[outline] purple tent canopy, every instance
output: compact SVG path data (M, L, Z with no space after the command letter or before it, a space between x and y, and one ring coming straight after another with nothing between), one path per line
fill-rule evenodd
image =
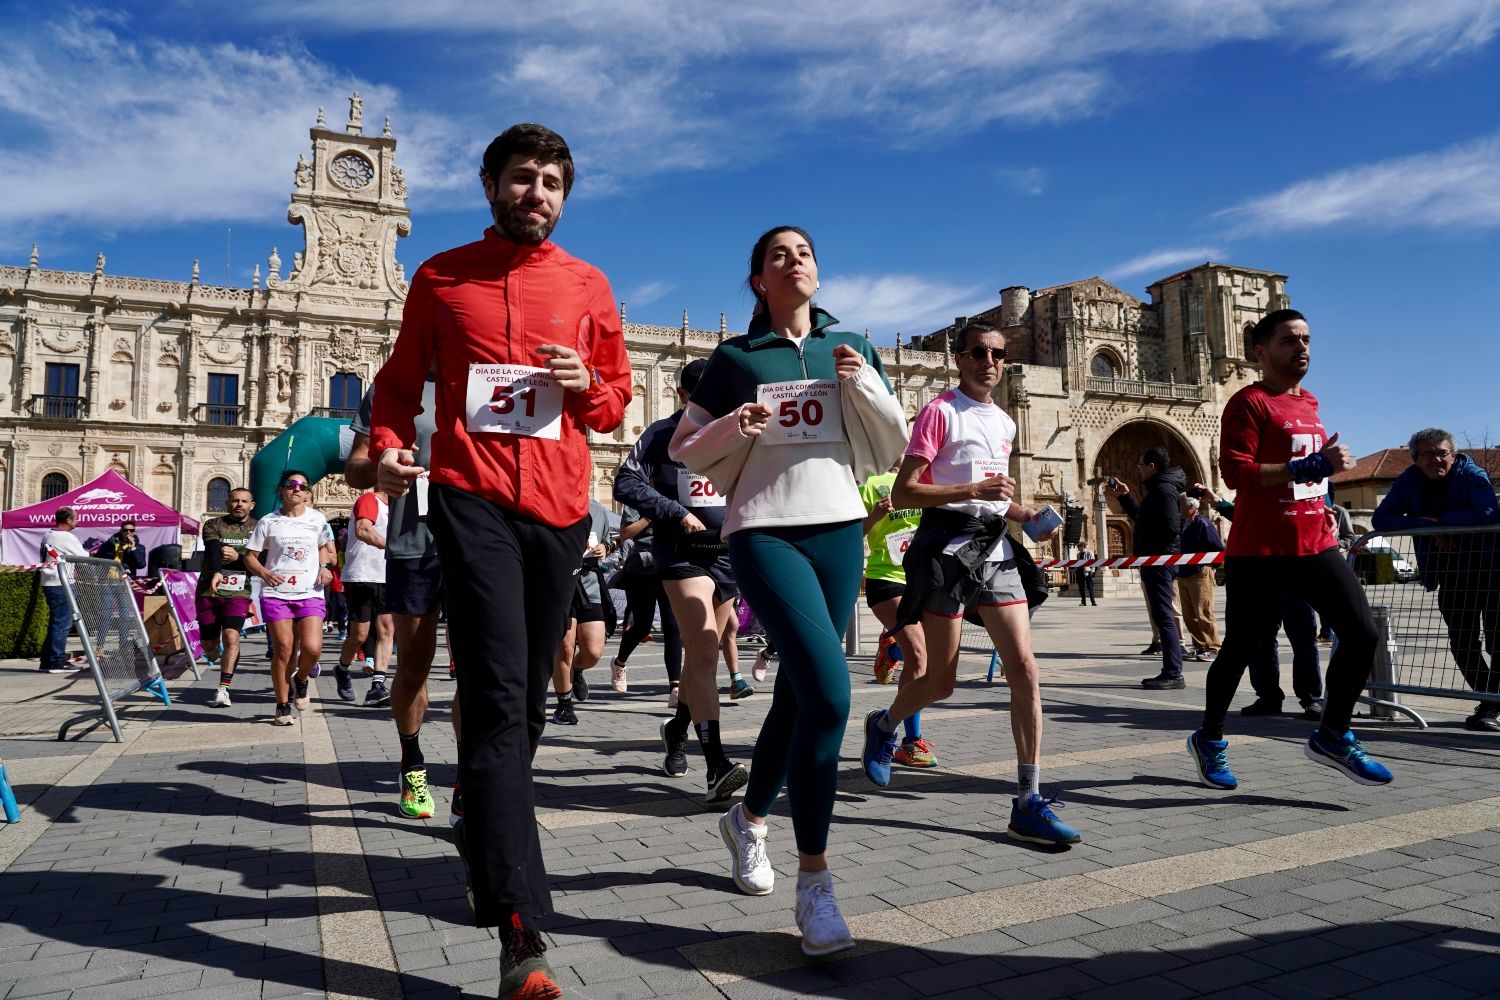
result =
M77 515L76 534L85 547L91 550L117 531L121 521L135 520L140 544L148 551L165 544L178 544L181 533L196 535L200 529L197 521L154 499L114 471L108 470L94 480L50 500L5 512L0 520L0 562L9 565L28 565L39 561L41 544L46 532L55 526L55 512L62 507L72 507Z

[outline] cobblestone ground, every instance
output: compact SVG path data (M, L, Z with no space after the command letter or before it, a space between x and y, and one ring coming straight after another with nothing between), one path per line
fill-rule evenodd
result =
M1136 598L1084 610L1063 596L1038 613L1046 718L1042 784L1057 788L1085 842L1069 850L1040 849L1005 837L1015 770L1003 678L986 684L987 657L966 656L956 696L923 717L942 767L900 773L885 791L866 783L857 765L858 720L894 693L869 682L869 656L850 658L855 700L829 853L840 901L861 947L824 961L802 958L793 928L794 845L785 811L771 817L770 851L780 881L773 895L751 898L734 891L714 814L701 808L703 767L694 747L686 779L664 777L657 731L667 693L658 647L648 643L633 658L629 695L608 691L609 644L576 728L549 727L536 763L539 820L558 913L546 923L551 959L573 998L674 997L1102 997L1500 996L1500 784L1500 742L1461 728L1468 703L1434 703L1425 732L1406 722L1357 720L1369 748L1398 774L1391 787L1361 787L1301 756L1312 723L1289 717L1230 720L1231 759L1242 785L1232 794L1199 786L1181 742L1198 721L1205 664L1189 664L1188 690L1156 694L1137 686L1157 665L1137 655L1146 633ZM327 675L298 727L273 728L263 648L252 644L228 710L209 709L216 673L174 681L172 707L127 709L123 745L97 730L70 744L41 737L0 739L0 752L23 804L23 820L0 833L0 998L494 997L499 948L491 932L472 928L446 820L455 749L447 717L453 691L441 653L423 742L440 810L427 822L398 815L395 729L387 713L337 701ZM724 703L722 728L730 755L748 762L776 668L753 699ZM38 719L87 701L87 677L7 700L6 718L35 702Z

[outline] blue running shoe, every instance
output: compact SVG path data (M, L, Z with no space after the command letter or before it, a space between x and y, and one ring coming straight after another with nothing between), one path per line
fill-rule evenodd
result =
M886 709L876 709L867 714L865 721L865 744L862 756L863 769L868 778L879 787L889 786L893 759L899 744L899 729L884 733L879 724L886 713Z
M1383 785L1393 781L1393 772L1369 756L1352 732L1347 731L1338 739L1331 739L1319 728L1304 746L1304 754L1311 760L1338 769L1355 782L1367 785Z
M1186 744L1201 780L1207 786L1231 790L1237 788L1238 782L1227 763L1227 740L1207 740L1202 738L1201 731L1196 731L1187 738Z
M1007 832L1012 839L1054 846L1080 843L1081 837L1075 829L1061 822L1051 808L1064 808L1055 791L1050 798L1044 798L1039 794L1033 793L1024 801L1020 798L1014 799L1012 812Z

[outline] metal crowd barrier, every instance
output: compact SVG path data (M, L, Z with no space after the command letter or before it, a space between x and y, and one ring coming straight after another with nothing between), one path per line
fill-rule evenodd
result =
M71 727L80 722L107 723L117 742L124 742L115 705L125 697L144 690L170 705L170 695L151 650L150 642L133 593L119 563L110 560L68 556L58 571L100 696L101 707L65 721L57 736L63 741Z
M1480 528L1435 527L1365 534L1356 540L1348 556L1372 609L1377 630L1377 653L1367 688L1374 714L1386 718L1399 711L1426 728L1422 715L1401 701L1402 694L1483 702L1500 708L1500 666L1495 661L1500 648L1500 525Z

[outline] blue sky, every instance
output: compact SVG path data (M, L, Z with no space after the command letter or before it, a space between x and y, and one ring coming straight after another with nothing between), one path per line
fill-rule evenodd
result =
M1402 443L1415 427L1441 423L1463 439L1500 441L1500 413L1492 406L1500 260L1500 0L1166 0L1148 5L1106 0L709 4L651 0L527 3L276 0L252 4L44 5L0 2L0 262L23 264L34 241L45 266L89 270L102 249L112 273L185 279L199 257L205 282L242 284L275 245L287 261L302 239L284 220L295 163L320 104L340 127L351 89L362 93L367 130L390 114L410 185L413 232L397 249L409 272L432 252L476 238L488 219L474 176L482 146L508 123L535 119L558 129L572 144L580 175L555 238L605 271L633 321L712 328L725 311L731 331L744 329L750 301L742 286L748 247L764 228L791 221L817 238L825 307L884 344L993 305L1005 285L1041 286L1099 274L1143 298L1148 282L1206 258L1289 273L1292 303L1309 314L1315 342L1310 386L1322 399L1326 423L1360 454Z

